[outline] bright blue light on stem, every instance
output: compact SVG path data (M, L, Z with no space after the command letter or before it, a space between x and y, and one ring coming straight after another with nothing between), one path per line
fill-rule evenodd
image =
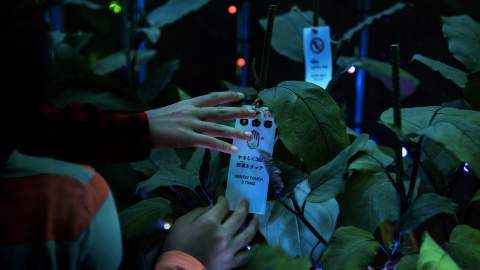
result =
M464 172L466 173L470 173L470 171L469 164L467 163L465 163L463 169Z

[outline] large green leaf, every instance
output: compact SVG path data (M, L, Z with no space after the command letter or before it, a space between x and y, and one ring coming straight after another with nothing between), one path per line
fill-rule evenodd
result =
M147 20L150 25L160 28L173 23L177 21L188 14L198 10L204 6L209 3L209 0L168 0L165 4L157 8L150 12L147 16Z
M411 255L403 256L398 263L397 266L396 270L416 270L416 267L418 259L419 256L416 254Z
M272 44L273 49L282 55L296 62L303 62L304 58L303 45L303 28L310 27L313 25L313 11L307 11L303 12L297 7L295 6L287 13L276 16L273 29ZM265 31L267 27L267 17L259 20L261 26ZM325 23L323 19L319 17L319 25L324 25Z
M458 170L463 163L453 154L440 144L427 138L425 138L423 142L423 152L420 164L421 167L420 176L422 180L422 186L425 191L443 190L449 185L449 176Z
M373 141L369 140L367 134L361 134L351 145L342 151L332 160L325 165L311 172L308 178L312 191L306 199L311 202L321 202L329 199L335 196L343 190L344 183L348 176L349 172L349 165L353 159L353 157L359 153L363 153L376 158L376 162L381 163L381 170L392 162L392 158L382 153ZM371 163L361 161L363 162L355 164L354 169L362 171L364 169L367 171L371 170Z
M144 27L140 28L134 29L138 32L145 34L145 35L151 43L156 44L160 38L161 34L161 30L159 28L155 27Z
M49 32L49 37L51 46L54 48L60 44L63 43L67 35L66 33L59 31L51 31L53 32Z
M375 22L377 20L385 16L391 15L405 8L407 5L403 3L396 3L390 7L374 15L370 16L366 18L360 23L343 34L340 40L341 41L348 41L352 39L354 35L361 31L361 30Z
M52 31L54 32L49 32L49 35L51 43L52 48L55 48L60 45L65 43L72 47L76 52L78 52L92 39L93 35L93 33L80 32L70 33L66 33L59 31Z
M127 63L126 58L126 54L123 52L117 52L103 58L91 65L91 67L94 73L100 75L105 75L113 72L124 67L126 67ZM143 50L141 51L132 51L130 56L132 60L135 56L135 60L135 66L147 63L150 60L156 55L156 50Z
M457 157L458 159L471 165L472 171L478 176L480 176L480 135L480 112L453 108L427 107L418 107L414 108L401 109L402 119L402 132L407 135L424 135L440 144ZM393 127L393 110L390 109L381 114L381 121L389 127Z
M260 223L260 230L269 245L282 248L289 256L308 256L318 241L314 235L303 222L278 202L269 202L266 215L256 215ZM338 204L334 198L320 203L306 203L304 215L309 222L315 227L321 236L328 241L333 233L339 211ZM307 195L310 191L307 181L303 181L295 187L295 196L300 206L302 205ZM315 250L314 255L318 256L325 247L321 243ZM293 205L290 201L287 204L293 209Z
M465 66L471 73L480 71L480 57L478 53L480 50L480 23L474 20L469 15L458 15L460 16L442 17L443 22L443 26L442 28L444 37L448 40L448 46L454 57L464 64Z
M424 222L430 218L440 213L455 214L456 204L452 202L449 198L441 196L435 193L427 193L421 195L413 202L400 219L398 224L400 231L407 232L416 228Z
M311 263L309 257L303 257L295 258L291 257L286 254L280 249L266 245L259 245L253 249L254 254L250 261L245 265L237 269L240 270L306 270L310 269Z
M421 246L419 258L417 264L417 270L461 270L458 266L438 244L432 239L428 233L427 233L423 242Z
M352 270L364 270L374 259L380 246L371 233L351 226L346 227L340 227L334 234L330 242L328 247L322 256L322 265L325 270L343 270L347 269Z
M139 183L138 190L149 192L163 186L173 186L173 185L185 187L194 190L200 184L199 179L199 169L202 163L205 151L204 149L196 149L188 162L182 167L181 163L174 162L163 162L163 160L156 160L152 161L158 166L158 171L148 179Z
M158 223L171 213L170 203L168 200L161 198L152 198L140 202L120 212L119 216L122 227L122 233L125 239L135 238L141 236L145 236L153 232L157 229Z
M353 157L348 167L349 175L355 172L367 172L374 173L378 172L385 171L385 168L393 162L393 157L387 154L373 141L369 140L362 150Z
M337 63L340 67L349 68L347 67L353 66L364 69L367 72L373 77L380 80L391 92L393 90L392 77L392 68L390 63L380 61L368 58L348 57L344 57L342 56L338 58ZM407 97L414 93L416 89L419 84L419 80L405 70L400 69L400 87L402 97Z
M360 173L354 173L345 188L344 194L340 203L340 207L339 226L354 226L367 231L374 233L378 225L388 221L393 221L398 220L400 213L400 199L394 187L384 172L374 174Z
M480 231L471 227L467 225L462 224L455 227L450 236L450 240L447 244L445 249L458 265L464 270L476 270L480 265Z
M139 95L145 102L150 103L160 96L160 94L167 86L170 82L174 74L178 69L180 65L178 60L174 60L164 63L155 69L148 77L145 83L145 88L139 91Z
M458 169L462 162L456 158L457 157L440 144L436 142L429 139L425 139L423 147L423 157L422 155L423 160L427 160L436 166L438 169L444 176L448 176L453 173Z
M311 83L296 81L288 81L281 83L275 87L261 91L259 95L273 113L277 123L279 137L289 151L300 159L307 171L317 168L330 160L339 152L348 145L349 141L346 131L346 126L338 106L332 98L324 91L319 87Z
M457 86L461 88L465 88L467 83L467 73L461 70L441 62L432 59L427 57L420 54L416 54L412 57L412 61L418 61L431 69L440 73L444 77L454 82Z

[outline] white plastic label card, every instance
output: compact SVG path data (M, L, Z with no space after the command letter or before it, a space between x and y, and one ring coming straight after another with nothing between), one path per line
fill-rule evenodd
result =
M318 27L314 27L304 28L303 35L304 46L305 68L306 73L305 76L305 81L313 83L325 89L332 78L332 57L330 39L330 30L328 26L322 26Z
M266 107L256 109L260 112L255 119L236 119L235 128L245 131L251 131L254 137L248 141L236 139L233 140L233 145L237 146L239 150L231 156L228 174L226 196L231 210L235 209L242 199L246 199L249 203L249 212L257 214L265 214L266 208L269 183L269 174L264 164L260 149L272 154L275 141L275 137L276 125L272 116ZM244 106L250 109L252 106Z

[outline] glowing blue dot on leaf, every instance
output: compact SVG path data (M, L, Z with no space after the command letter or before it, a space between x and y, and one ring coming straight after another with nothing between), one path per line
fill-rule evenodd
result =
M356 67L354 66L350 66L352 67L348 68L347 72L350 74L354 74L356 71Z
M464 172L466 173L470 173L470 171L469 164L467 163L465 163L463 169Z
M161 230L166 230L166 231L171 229L172 225L171 223L163 220L159 220L157 224L157 228Z

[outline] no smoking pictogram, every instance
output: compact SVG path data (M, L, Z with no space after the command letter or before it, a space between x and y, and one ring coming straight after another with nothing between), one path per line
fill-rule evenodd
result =
M325 44L324 42L321 38L317 37L314 37L310 42L310 48L312 52L318 54L322 53L325 48Z

